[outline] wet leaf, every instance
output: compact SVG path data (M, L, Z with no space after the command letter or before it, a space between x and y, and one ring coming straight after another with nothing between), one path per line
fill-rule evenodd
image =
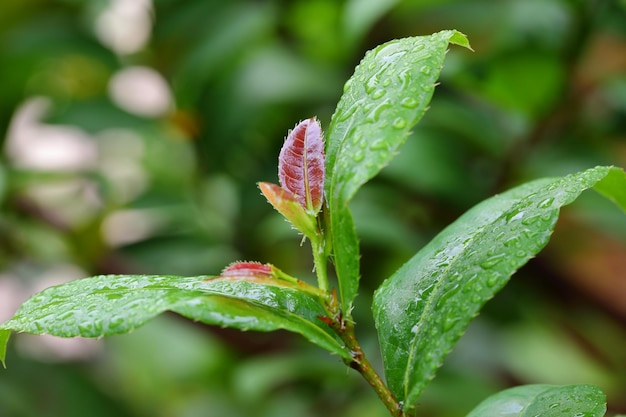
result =
M373 310L382 350L387 380L392 392L409 406L413 404L482 305L506 284L510 276L543 248L547 244L559 214L560 207L571 203L586 189L595 187L624 207L625 200L622 191L626 185L626 174L620 168L599 167L561 178L543 179L525 184L478 204L445 229L403 266L377 290L374 297Z
M345 85L343 95L332 118L327 137L327 166L326 197L329 201L335 264L338 277L342 310L348 315L358 288L359 272L359 252L357 238L348 203L360 186L376 175L392 158L407 137L410 130L420 119L426 110L441 70L448 45L453 42L469 48L466 37L455 31L443 31L430 36L406 38L388 42L368 52Z
M565 386L543 385L525 385L502 391L486 399L467 415L467 417L593 417L603 417L606 411L606 398L603 392L597 387L589 385L573 385Z
M130 332L165 311L173 311L191 319L214 325L245 330L268 331L284 329L301 334L313 343L333 353L349 359L348 354L328 326L317 317L326 315L320 300L300 290L297 284L283 280L260 277L258 282L236 277L118 276L96 276L49 288L27 300L12 319L0 325L0 351L4 351L9 330L37 334L50 334L62 337L98 337Z
M320 210L323 202L325 173L324 152L324 146L321 127L318 121L314 117L298 123L289 133L284 143L279 156L279 178L281 186L292 193L300 204L310 215L316 215Z

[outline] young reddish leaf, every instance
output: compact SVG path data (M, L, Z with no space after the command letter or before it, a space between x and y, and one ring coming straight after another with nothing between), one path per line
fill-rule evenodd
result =
M205 281L209 281L218 279L235 280L242 280L261 284L285 287L299 290L321 299L325 299L325 295L321 290L287 274L270 263L264 264L253 261L237 261L224 268L219 276L210 278Z
M230 264L230 265L223 269L220 275L223 277L233 277L256 276L262 276L269 277L273 276L271 264L262 264L259 262L242 261L238 261Z
M301 122L288 134L279 156L279 180L282 187L295 195L297 200L310 214L315 215L320 211L323 199L325 172L324 146L321 127L317 119L311 118Z
M297 229L307 237L312 240L316 238L318 232L317 231L315 219L313 215L309 214L297 199L293 193L272 183L260 182L258 185L262 193L274 208L278 211Z

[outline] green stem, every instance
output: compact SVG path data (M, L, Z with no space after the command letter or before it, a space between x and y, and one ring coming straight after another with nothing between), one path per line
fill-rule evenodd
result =
M340 314L335 314L333 318L333 328L337 333L345 344L346 348L351 352L352 360L348 365L359 372L372 388L389 411L393 417L402 417L403 413L402 404L398 401L385 384L380 376L372 366L362 349L356 337L354 330L354 323L342 319Z
M322 234L320 233L316 239L311 239L312 250L313 254L314 262L314 266L317 277L318 282L318 286L321 291L326 294L329 292L329 288L327 270L327 258L326 253L324 247L324 239Z

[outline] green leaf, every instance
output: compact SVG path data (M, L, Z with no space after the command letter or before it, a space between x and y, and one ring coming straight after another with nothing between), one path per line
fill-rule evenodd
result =
M9 330L0 330L0 362L2 363L3 367L5 367L6 349L9 337L10 337L11 331Z
M382 350L387 380L392 392L409 407L415 402L446 356L483 304L505 285L511 275L542 249L547 244L559 214L559 208L574 201L585 189L598 186L601 192L622 203L623 190L626 186L626 175L618 168L598 167L561 178L543 179L525 184L483 202L473 208L444 230L393 275L383 283L374 295L373 310Z
M470 47L464 35L450 29L429 36L405 38L388 42L368 52L344 87L344 93L332 118L327 137L326 163L327 167L326 195L329 202L335 263L339 284L341 303L344 314L349 314L352 301L356 295L359 277L358 242L348 203L362 185L377 174L391 159L406 139L410 130L422 117L432 96L436 82L442 68L447 47L450 42Z
M350 358L349 354L328 326L318 318L327 314L319 300L297 289L295 285L279 279L272 285L233 278L158 276L96 276L49 288L27 300L12 319L0 325L0 353L6 343L2 338L7 330L65 337L98 337L130 332L156 316L168 310L205 323L244 330L269 331L284 329L301 334L313 343L344 358Z
M525 385L502 391L486 399L470 412L466 417L570 417L574 416L585 417L603 417L606 411L606 397L600 389L591 385L573 385L565 386L543 385Z

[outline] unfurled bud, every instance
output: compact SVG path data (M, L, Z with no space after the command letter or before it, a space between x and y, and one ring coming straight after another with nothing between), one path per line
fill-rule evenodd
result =
M315 216L321 209L324 196L325 167L324 148L321 126L316 118L311 118L298 123L289 133L280 152L278 168L279 180L282 187L292 193L301 206L310 214Z

